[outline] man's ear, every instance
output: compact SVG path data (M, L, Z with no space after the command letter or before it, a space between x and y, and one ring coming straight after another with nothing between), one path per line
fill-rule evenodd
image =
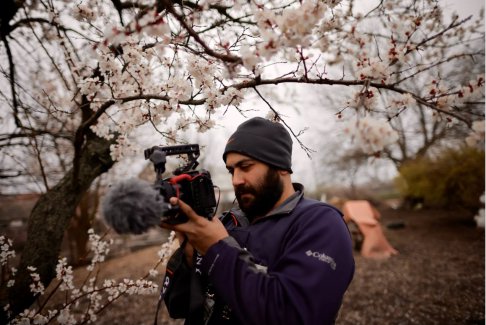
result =
M285 170L280 170L278 171L281 176L290 175L290 172L289 172Z

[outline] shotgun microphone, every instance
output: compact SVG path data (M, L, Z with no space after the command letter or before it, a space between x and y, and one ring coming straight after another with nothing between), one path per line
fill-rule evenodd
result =
M106 223L114 229L118 234L140 234L145 232L150 228L160 225L163 215L170 209L170 205L153 185L143 180L135 178L131 178L126 180L118 182L112 186L106 195L102 203L102 212Z

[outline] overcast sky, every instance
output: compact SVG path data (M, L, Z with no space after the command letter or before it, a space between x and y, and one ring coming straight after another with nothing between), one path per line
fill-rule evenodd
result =
M474 18L478 18L480 10L485 7L485 1L481 0L441 0L440 3L444 3L444 8L451 12L456 11L460 17L467 17L473 14Z

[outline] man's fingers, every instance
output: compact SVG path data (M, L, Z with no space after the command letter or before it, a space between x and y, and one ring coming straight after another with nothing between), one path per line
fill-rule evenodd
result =
M190 206L181 200L175 197L171 197L173 198L170 198L170 203L173 205L178 205L181 212L185 214L189 219L195 220L200 217L197 214Z

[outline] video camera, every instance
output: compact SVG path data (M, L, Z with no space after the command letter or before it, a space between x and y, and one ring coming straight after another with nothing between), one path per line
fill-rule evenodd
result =
M199 215L211 220L215 212L216 206L216 200L213 185L209 171L203 170L194 170L198 165L197 159L200 154L198 143L197 144L183 145L161 147L155 146L144 150L144 155L146 160L148 159L153 163L156 174L156 180L154 186L167 203L171 197L179 198L190 206ZM187 164L174 170L172 173L175 176L163 179L162 176L166 169L166 156L173 155L182 155L187 154L188 160ZM188 217L181 212L178 207L169 205L169 210L165 212L162 221L169 224L179 224L187 221Z

